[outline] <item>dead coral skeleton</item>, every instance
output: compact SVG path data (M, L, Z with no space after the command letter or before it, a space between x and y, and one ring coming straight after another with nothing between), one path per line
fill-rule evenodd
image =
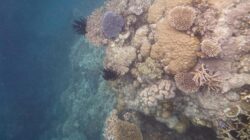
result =
M217 91L221 89L220 84L222 81L219 77L221 75L217 72L213 73L210 73L208 69L206 68L204 64L201 64L201 67L199 69L195 70L196 71L191 73L194 74L193 81L195 81L196 85L201 86L207 86L209 90Z

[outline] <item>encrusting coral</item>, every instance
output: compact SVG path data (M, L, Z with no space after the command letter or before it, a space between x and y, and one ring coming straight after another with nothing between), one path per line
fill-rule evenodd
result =
M110 47L106 49L106 56L104 62L104 67L112 70L117 72L118 74L123 75L129 71L129 67L134 60L135 60L136 56L136 49L132 47Z
M211 57L215 57L219 55L221 51L222 51L220 46L215 42L211 40L207 39L205 40L203 40L201 44L201 50L206 56Z
M156 32L155 34L156 42L152 47L150 55L153 59L158 60L165 67L165 71L168 73L175 74L180 72L184 72L189 70L196 64L197 60L197 53L199 49L199 45L200 43L198 39L178 31L174 29L168 25L168 21L166 18L161 21L159 21L156 25Z
M108 118L106 119L104 133L105 140L139 140L143 140L142 136L141 131L136 125L126 121L120 120L117 115L117 111L115 110L113 110Z
M177 6L175 7L169 11L169 16L168 14L169 20L169 24L173 27L178 30L183 31L190 29L191 25L192 26L196 16L196 12L194 8L186 6Z
M133 68L131 73L136 77L137 77L138 80L142 82L145 81L159 79L162 77L163 71L161 68L161 66L155 62L156 61L152 59L153 58L150 58L150 57L146 59L145 62L141 63L137 63L134 69Z
M190 122L198 126L203 126L216 131L219 137L226 133L228 139L247 139L249 131L249 121L245 122L248 115L249 118L249 102L245 102L250 99L249 93L250 77L250 66L249 62L250 42L250 26L249 22L250 4L249 0L241 0L233 2L235 0L110 0L105 2L104 6L94 11L87 19L87 29L86 38L91 42L96 45L104 47L106 53L104 59L104 78L110 80L109 84L116 93L117 101L116 107L117 111L107 119L104 131L104 135L108 140L121 139L142 139L141 135L146 132L155 129L153 125L140 129L143 119L139 117L132 122L123 121L120 116L124 112L134 112L151 118L170 129L175 130L180 133L185 133L189 126ZM218 126L218 120L222 120L231 129L222 128L222 123ZM167 135L159 130L160 135L159 140L166 139ZM113 20L107 20L104 25L103 19L107 18L107 12ZM157 137L151 137L146 140L155 140ZM237 120L241 120L243 115L244 124ZM237 129L235 124L240 125ZM172 140L175 138L168 138Z

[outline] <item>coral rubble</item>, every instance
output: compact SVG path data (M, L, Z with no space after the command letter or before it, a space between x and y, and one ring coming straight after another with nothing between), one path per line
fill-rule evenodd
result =
M112 79L109 83L116 93L117 104L113 113L107 118L104 130L104 135L107 140L140 139L153 140L174 139L169 135L173 131L177 132L178 139L185 139L182 135L191 134L189 130L194 126L199 128L212 129L217 133L217 137L224 139L248 140L250 135L250 125L249 121L250 107L250 20L250 0L107 0L103 6L97 9L88 17L86 38L92 43L98 46L104 46L106 52L104 60L104 67L107 79ZM158 134L154 133L149 137L147 133L154 129L159 130ZM209 139L204 132L204 137L194 138L195 139ZM151 120L161 125L150 125ZM145 117L140 117L134 114L140 114ZM168 130L168 135L162 130Z

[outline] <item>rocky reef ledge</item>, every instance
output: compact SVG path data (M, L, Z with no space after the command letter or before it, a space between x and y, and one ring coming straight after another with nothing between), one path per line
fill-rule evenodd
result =
M97 9L87 18L86 35L87 40L96 46L105 48L104 71L108 73L107 79L109 85L115 92L117 103L107 120L103 131L106 140L185 140L210 140L214 139L237 140L250 140L250 0L107 0L103 6Z

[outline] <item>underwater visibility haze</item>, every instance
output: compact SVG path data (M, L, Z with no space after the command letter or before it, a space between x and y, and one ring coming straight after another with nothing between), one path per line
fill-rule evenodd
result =
M250 140L250 0L59 0L1 0L0 11L0 140Z

